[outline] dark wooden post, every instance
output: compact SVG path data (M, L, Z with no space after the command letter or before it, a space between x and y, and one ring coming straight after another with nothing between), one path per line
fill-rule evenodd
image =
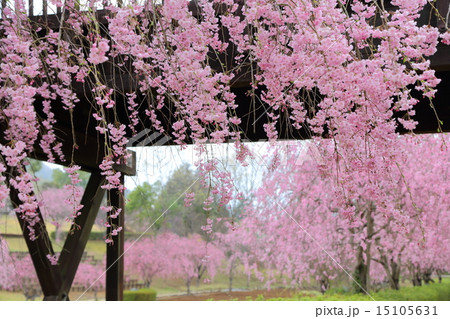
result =
M44 19L47 23L48 9L48 4L47 0L43 0L43 13Z
M123 254L124 250L124 215L125 211L124 210L125 206L124 195L116 190L113 190L110 195L111 205L118 208L121 208L122 210L118 217L113 221L116 225L123 228L121 232L116 236L113 237L115 243L107 245L107 255L106 266L107 270L106 275L106 301L123 301L123 290L124 258ZM112 231L112 227L107 227L107 236ZM124 177L122 174L121 179L121 183L124 184Z
M33 17L34 15L34 0L29 0L29 9L28 16Z

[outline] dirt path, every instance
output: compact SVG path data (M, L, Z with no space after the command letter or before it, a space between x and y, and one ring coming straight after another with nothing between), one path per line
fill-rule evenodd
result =
M265 299L282 297L280 298L288 298L293 296L297 291L290 289L279 289L273 289L269 291L265 290L241 291L234 291L230 293L226 292L215 292L202 294L188 295L165 297L158 298L159 301L193 301L216 300L254 300L258 298L261 294Z

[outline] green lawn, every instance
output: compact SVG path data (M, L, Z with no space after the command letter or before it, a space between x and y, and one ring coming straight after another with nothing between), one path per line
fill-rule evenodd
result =
M3 234L9 234L22 235L19 224L15 216L0 216L0 236ZM103 259L106 253L106 244L101 240L91 240L88 241L86 250L89 255L93 255L97 259ZM27 252L27 247L25 241L22 237L7 237L6 240L8 244L9 250L12 252ZM64 243L64 238L60 243L56 243L54 240L52 241L53 247L56 252L60 252ZM53 232L55 230L55 226L47 222L46 226L49 233ZM92 231L99 232L105 231L100 226L94 225ZM62 227L63 231L68 231L70 226L67 222Z
M13 292L1 291L0 289L0 301L25 301L25 296L22 294L17 292Z
M371 293L371 296L377 301L450 301L450 278L443 278L443 283L433 283L417 287L410 286L406 287L401 287L398 291L389 289L385 289L378 292ZM368 295L345 293L341 294L333 293L325 294L323 295L317 292L313 294L309 292L308 294L300 293L293 298L287 299L269 299L271 300L320 301L370 301L372 300Z
M12 215L2 215L0 218L0 234L11 234L20 235L22 234L21 229L16 216ZM46 228L49 233L55 231L55 226L47 221L46 223ZM71 224L67 222L63 222L61 227L62 231L69 231ZM100 231L101 232L105 231L104 228L94 224L92 231L96 232Z
M25 301L26 299L24 295L22 293L18 292L14 292L2 291L0 289L0 301ZM92 292L88 292L81 297L80 300L94 300L95 298L94 294ZM83 293L81 292L73 292L71 293L70 294L70 300L77 300L77 298ZM103 292L99 292L97 296L97 300L105 300L105 297ZM36 297L35 301L41 301L43 298L42 294L41 296L37 297Z

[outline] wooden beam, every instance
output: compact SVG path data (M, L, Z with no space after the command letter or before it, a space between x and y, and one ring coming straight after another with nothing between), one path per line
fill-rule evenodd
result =
M68 294L72 285L74 278L90 235L93 226L105 192L101 187L105 179L99 171L92 172L80 203L84 206L81 210L81 214L74 219L74 225L72 225L71 230L67 236L66 240L59 259L59 263L61 266L61 272L63 280L59 290L61 293L65 292ZM80 230L77 226L81 227Z
M67 294L59 289L61 285L62 281L61 271L59 265L52 265L47 257L47 254L53 256L55 254L47 231L43 217L39 209L37 209L37 217L39 221L34 227L36 239L31 241L30 236L30 231L28 223L22 218L22 214L18 213L16 214L36 272L44 296L44 300L67 300ZM10 184L8 179L5 180L10 190L10 198L14 207L18 207L22 203L18 196L19 194L17 190ZM15 177L20 175L16 168L7 167L11 178Z
M114 241L113 245L107 244L106 269L107 269L106 276L106 301L123 301L123 285L124 263L124 258L123 254L124 250L124 236L125 232L124 225L124 212L125 205L124 198L124 194L114 190L110 195L111 205L118 208L121 208L122 210L118 217L113 221L116 225L123 228L118 235L113 237ZM107 237L111 232L113 227L107 227ZM124 183L124 177L121 175L121 183Z
M450 47L446 45L438 45L436 53L432 56L430 58L430 64L431 68L437 71L450 71Z
M55 125L55 134L57 137L58 141L63 141L62 149L61 150L65 156L65 161L61 161L58 157L55 157L55 164L67 166L71 163L71 159L84 170L90 172L98 170L104 156L105 156L103 147L104 143L104 140L102 136L95 136L89 135L79 132L75 132L75 139L77 143L75 151L73 145L72 131L71 127L66 127L58 125ZM136 154L132 151L127 151L131 155L125 164L114 164L114 170L122 173L128 176L132 176L136 175ZM38 142L34 146L33 152L29 154L29 157L43 161L47 161L47 154L43 151ZM6 145L8 142L0 135L0 143ZM6 129L5 125L0 128Z

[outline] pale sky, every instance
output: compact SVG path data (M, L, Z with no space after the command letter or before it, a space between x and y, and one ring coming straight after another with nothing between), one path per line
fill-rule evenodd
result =
M180 146L161 146L133 147L128 149L136 152L137 168L137 175L125 178L125 185L127 189L131 190L142 183L147 182L151 184L160 181L164 184L173 171L185 163L188 163L195 170L194 164L198 159L195 154L194 145L188 145L182 151ZM249 177L253 187L256 187L260 185L262 175L265 171L267 163L269 151L271 147L268 142L253 142L251 143L245 143L254 155L254 159L248 159L249 166L243 167L236 159L233 144L207 144L208 156L219 159L223 167L233 174L244 174ZM307 146L307 141L276 142L276 144L281 150L281 154L289 152L289 148L294 145ZM48 163L44 163L49 167L62 169L62 166Z

